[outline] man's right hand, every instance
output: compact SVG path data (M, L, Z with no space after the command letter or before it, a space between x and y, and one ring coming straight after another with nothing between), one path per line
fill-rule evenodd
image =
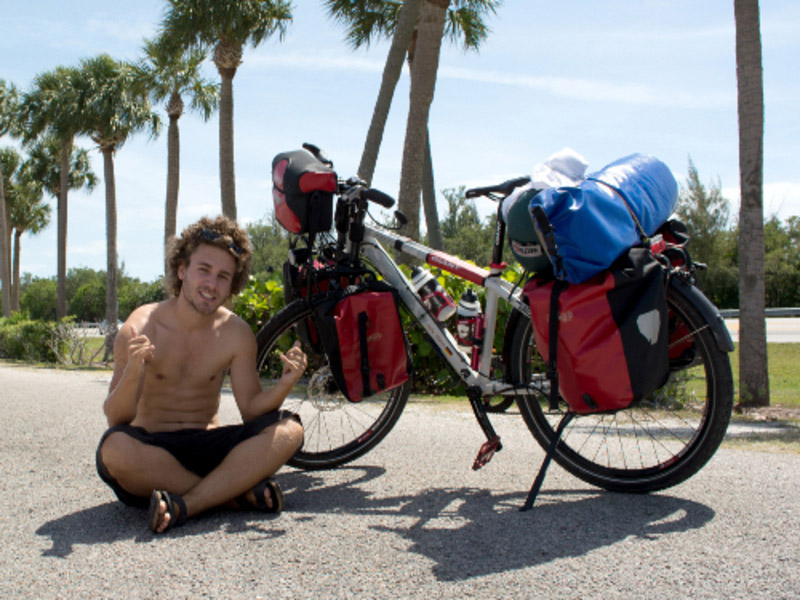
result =
M146 335L139 335L135 327L131 326L131 331L132 335L128 343L128 367L141 371L147 362L152 358L155 348Z

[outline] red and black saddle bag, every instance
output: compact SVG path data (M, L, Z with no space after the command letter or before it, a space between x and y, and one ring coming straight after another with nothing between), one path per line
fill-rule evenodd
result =
M341 291L352 285L359 283L366 273L363 269L358 269L343 267L327 264L323 261L315 260L298 266L286 261L283 266L283 284L285 303L288 304L298 299L308 299L311 295L335 291ZM309 346L317 352L322 352L321 342L315 326L313 317L309 317L303 322L298 324L297 332L304 344Z
M335 381L342 392L350 401L357 402L369 396L400 386L408 380L411 368L411 362L399 316L397 292L390 286L380 281L369 280L349 287L340 292L331 292L315 309L314 322L321 342L326 352Z
M559 280L532 280L524 287L531 310L536 345L542 358L548 363L548 376L551 381L551 407L556 408L558 392L574 413L609 412L626 408L646 397L664 384L669 374L668 321L666 298L666 270L646 247L634 247L624 254L607 270L580 284L572 284Z

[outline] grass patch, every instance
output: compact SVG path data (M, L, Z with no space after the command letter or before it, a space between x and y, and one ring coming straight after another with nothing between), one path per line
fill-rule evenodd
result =
M767 344L770 394L770 405L792 408L800 408L800 368L800 344L795 343ZM739 379L739 344L735 343L735 351L729 355L733 372L734 384L738 395Z

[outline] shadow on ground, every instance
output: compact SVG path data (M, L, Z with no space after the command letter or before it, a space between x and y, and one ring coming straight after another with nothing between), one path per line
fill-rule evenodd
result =
M714 510L699 503L664 494L626 495L590 489L578 491L550 491L545 487L532 511L523 513L518 510L525 500L526 492L497 494L488 490L465 487L426 490L418 494L379 498L361 486L385 474L382 468L366 466L337 469L334 482L323 472L290 472L279 475L295 520L300 521L331 513L341 514L343 519L354 518L353 523L342 527L368 528L377 532L394 534L409 541L409 551L425 556L434 563L433 572L440 581L453 581L545 563L564 557L580 556L632 537L646 540L702 527L714 518ZM138 543L150 543L158 539L146 529L144 511L112 502L74 513L46 523L37 530L38 535L50 538L53 546L42 553L47 556L67 557L76 545L108 544L129 538ZM170 536L194 536L222 530L227 534L256 533L254 542L273 539L286 534L279 517L254 518L254 514L220 510L171 532Z

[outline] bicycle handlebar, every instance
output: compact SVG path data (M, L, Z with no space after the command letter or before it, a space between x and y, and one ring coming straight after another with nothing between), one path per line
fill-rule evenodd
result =
M362 191L361 196L365 199L376 203L385 208L389 209L393 207L395 203L395 199L379 190L372 188L367 188Z

